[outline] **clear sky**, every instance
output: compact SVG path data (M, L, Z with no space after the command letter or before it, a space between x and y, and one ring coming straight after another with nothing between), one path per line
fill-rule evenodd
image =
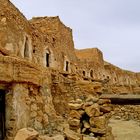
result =
M73 35L74 39L75 47L79 49L97 47L103 52L105 60L122 68L133 71L140 72L140 0L11 0L20 10L28 19L38 16L59 16L63 23L67 26L71 27L73 30Z

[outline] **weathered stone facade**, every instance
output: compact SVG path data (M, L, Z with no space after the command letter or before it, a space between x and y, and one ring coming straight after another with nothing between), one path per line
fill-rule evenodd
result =
M72 34L72 30L64 25L60 20L59 17L44 17L34 18L29 21L22 15L18 9L7 0L0 0L0 92L1 96L0 105L2 105L3 110L1 110L0 123L1 135L0 133L1 140L4 136L8 140L13 140L18 130L28 127L32 127L41 134L48 134L63 133L63 128L62 123L66 123L70 109L68 103L72 100L80 99L84 100L88 95L97 96L104 93L140 93L140 74L123 70L104 61L102 52L96 48L91 49L79 50L75 50Z

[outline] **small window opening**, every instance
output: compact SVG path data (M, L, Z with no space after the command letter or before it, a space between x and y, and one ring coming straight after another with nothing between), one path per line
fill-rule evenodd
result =
M52 43L53 47L55 47L55 38L53 38L53 42Z
M55 42L55 38L53 38L53 42Z
M83 71L83 76L85 76L85 71Z
M70 62L66 61L66 71L70 70L69 69L69 63Z
M49 53L46 53L46 67L49 67L50 66L49 61L50 57L49 59L50 55Z
M49 39L45 38L45 42L49 41L47 40Z
M93 79L93 70L90 71L90 75Z

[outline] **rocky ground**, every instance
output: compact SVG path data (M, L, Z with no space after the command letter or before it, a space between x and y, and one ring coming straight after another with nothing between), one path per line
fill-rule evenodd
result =
M137 121L129 120L128 121L124 120L110 119L110 123L109 124L112 128L112 132L114 136L115 140L140 140L140 132L139 134L140 130L140 126L138 122Z

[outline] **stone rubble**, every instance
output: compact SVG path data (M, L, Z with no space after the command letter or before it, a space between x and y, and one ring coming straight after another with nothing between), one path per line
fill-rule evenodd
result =
M110 100L105 99L100 99L96 97L90 97L83 101L79 99L72 101L68 104L70 108L70 111L68 121L71 130L75 131L75 132L83 135L85 140L93 140L97 139L102 140L113 140L113 136L111 130L111 129L108 125L108 112L109 114L112 110L112 107L110 103Z
M109 100L104 100L100 99L96 96L106 93L114 93L118 94L123 93L140 93L140 73L133 72L124 70L105 61L104 62L103 53L97 48L85 49L79 50L75 49L73 38L72 29L64 25L58 16L54 17L36 17L28 21L25 16L8 0L0 0L0 94L3 98L0 105L2 109L0 113L0 134L1 132L0 139L13 140L15 138L20 140L25 139L49 140L54 139L61 139L76 140L80 139L89 140L93 139L98 140L112 140L111 128L108 125L108 118L112 111L112 107ZM125 108L128 110L122 110L120 106L118 112L115 108L114 114L119 114L120 117L129 116L139 119L139 111L133 112L133 108ZM69 121L70 129L64 129L63 122L66 126ZM33 131L28 130L32 127ZM18 136L22 133L22 137ZM38 133L44 136L38 135ZM34 130L36 130L34 135Z
M24 129L20 129L17 133L15 138L13 139L16 140L34 140L38 138L39 134L38 132L31 128L22 128Z
M140 105L113 105L113 110L110 115L110 117L117 119L130 120L134 120L140 123Z

